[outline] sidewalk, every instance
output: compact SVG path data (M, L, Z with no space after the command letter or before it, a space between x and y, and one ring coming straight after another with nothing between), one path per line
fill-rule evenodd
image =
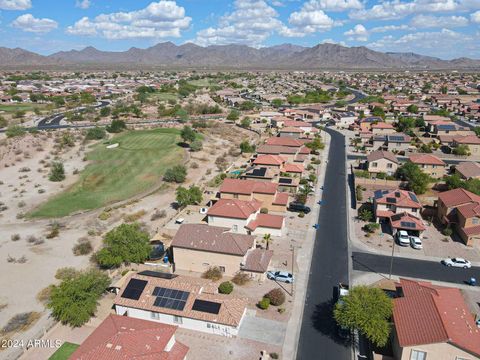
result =
M296 260L299 270L295 277L295 297L291 315L287 325L286 334L282 351L282 359L289 360L294 360L296 356L302 321L305 301L310 271L313 249L315 241L316 231L313 226L318 220L320 208L317 202L321 200L323 192L320 188L324 184L325 173L330 147L330 135L323 131L324 137L325 148L322 152L321 157L321 162L315 195L314 208L310 215L311 219L307 233L307 240L303 246L297 249L297 253Z

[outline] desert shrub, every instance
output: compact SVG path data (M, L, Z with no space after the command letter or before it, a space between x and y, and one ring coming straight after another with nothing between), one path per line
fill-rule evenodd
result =
M279 359L279 355L276 353L274 352L269 354L271 359Z
M104 211L100 214L99 214L98 218L103 221L104 221L108 220L111 216L111 212L109 211Z
M106 134L106 132L104 128L98 127L94 127L96 128L92 128L87 131L86 138L88 140L99 140L105 138Z
M268 214L268 209L266 208L261 208L260 211L261 214Z
M208 279L215 281L217 281L221 279L223 275L222 272L219 267L211 267L205 271L202 275L203 278Z
M233 291L234 287L234 285L229 281L225 281L220 284L218 288L219 293L224 294L229 294Z
M167 169L163 177L163 180L167 182L183 183L185 181L187 173L186 167L182 165L178 165L171 168Z
M263 299L258 302L258 307L263 310L264 310L268 309L270 304L270 300L268 298L264 297Z
M367 223L369 224L365 224L362 229L366 232L369 233L373 233L380 228L380 224L376 223Z
M63 280L70 279L74 277L78 274L78 272L75 268L71 267L64 267L60 268L56 271L55 278L59 280Z
M53 287L53 285L50 285L41 290L37 293L36 298L40 303L47 303L50 299L51 294Z
M447 227L442 230L442 234L446 236L451 236L453 234L453 230L449 227Z
M237 285L243 285L247 284L250 280L249 276L247 273L241 272L237 272L232 279L232 282Z
M298 217L300 218L304 218L305 217L305 213L303 212L299 212Z
M263 297L269 299L271 305L278 306L282 305L285 301L286 299L285 294L282 289L278 288L275 288L270 291L266 294Z
M59 232L60 232L58 227L53 227L51 230L46 236L47 239L51 239L59 236Z
M123 216L125 222L129 223L134 222L138 220L147 213L146 212L145 210L141 210L134 213L126 215Z
M49 180L53 182L59 182L64 180L65 178L65 172L63 163L59 162L52 162L51 166L51 170L49 174Z
M85 239L87 238L83 238L78 240L77 244L75 244L72 250L74 254L74 255L78 256L82 255L86 255L90 254L93 250L93 247L90 241L91 240Z
M158 219L164 218L168 215L167 214L165 210L156 210L152 215L150 220L153 221L157 220Z
M14 241L19 241L21 237L20 236L19 234L12 234L11 236L11 240Z
M26 330L38 320L41 314L37 312L27 312L21 313L16 315L11 318L2 330L3 333L18 332Z

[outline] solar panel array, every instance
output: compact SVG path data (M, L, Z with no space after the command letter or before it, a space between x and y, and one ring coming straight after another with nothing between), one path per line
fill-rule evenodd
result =
M140 275L153 277L167 279L172 279L177 277L178 275L156 271L146 270L138 273Z
M402 136L389 136L388 139L390 141L403 141L406 139Z
M419 201L415 194L410 192L409 191L409 195L411 199L412 201L413 199L413 201L418 203Z
M142 293L148 282L144 280L136 279L132 278L134 279L130 279L130 280L122 294L120 297L134 300L138 300L140 297Z
M192 310L214 314L218 314L221 306L221 303L214 302L210 301L196 299L192 307Z
M403 214L396 214L392 216L391 215L391 219L392 221L396 221L400 220L403 216Z
M389 198L386 199L387 203L394 204L396 203L396 198L387 197Z
M412 222L401 222L401 226L405 228L415 228L416 226L416 224Z
M376 190L374 193L375 200L376 199L378 199L382 197L387 193L390 191L382 190Z
M159 307L167 308L169 309L182 311L184 308L187 300L190 293L185 291L160 287L155 287L153 294L156 298L153 305Z

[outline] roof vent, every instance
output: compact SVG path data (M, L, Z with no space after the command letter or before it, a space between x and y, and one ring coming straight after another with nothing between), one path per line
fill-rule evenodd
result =
M113 346L113 344L109 343L107 343L106 346L108 348L112 348Z
M115 350L119 351L120 349L121 351L122 346L118 345L116 347L115 345Z

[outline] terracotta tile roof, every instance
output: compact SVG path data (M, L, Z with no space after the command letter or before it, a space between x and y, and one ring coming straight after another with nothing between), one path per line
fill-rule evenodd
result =
M480 177L480 164L479 164L475 162L462 162L455 167L456 171L461 174L464 178L468 179L473 178Z
M266 145L286 146L289 147L301 147L304 143L304 141L301 141L297 139L290 137L269 137L265 142Z
M279 130L279 133L302 133L305 131L301 129L296 127L284 127Z
M377 210L376 213L376 217L385 217L390 218L390 217L395 214L391 211L387 210Z
M290 146L274 145L270 145L264 144L266 145L260 145L257 149L257 153L260 154L291 154L293 155L297 153L298 148L296 147Z
M253 236L228 232L229 229L221 227L211 226L204 224L182 224L173 239L171 246L188 249L243 256L253 246L255 239Z
M69 358L75 360L133 360L148 359L171 360L184 360L189 348L178 341L174 345L168 352L164 350L174 334L175 334L177 327L156 322L111 314L103 321Z
M278 184L263 181L247 180L225 178L219 190L221 193L225 193L240 194L249 195L254 193L269 194L274 194L277 192Z
M466 190L461 188L456 188L458 189L453 189L439 194L438 197L447 207L453 207L472 202L480 203L480 196L477 195Z
M287 205L288 203L289 197L289 193L283 192L279 192L275 197L274 202L273 200L272 204L277 205Z
M217 293L217 285L209 280L184 276L178 276L172 279L167 279L134 274L131 278L148 281L144 289L138 300L130 299L121 297L124 288L122 288L114 300L115 305L145 310L152 312L161 313L210 322L238 327L244 314L248 300L244 298L239 298ZM189 292L184 309L178 310L155 306L156 296L153 296L154 287L161 287ZM204 300L221 303L219 314L214 314L193 310L192 307L196 299Z
M418 164L437 165L441 166L445 166L445 162L437 157L433 155L427 154L416 154L410 156L409 159L412 163Z
M411 141L411 137L403 133L396 133L394 134L390 134L386 135L388 142L395 143L408 143Z
M299 164L285 164L283 168L283 172L301 173L305 170L303 165Z
M456 136L453 141L459 144L475 145L479 145L480 143L480 138L479 138L475 135L468 135L464 136Z
M387 204L394 205L397 207L402 207L415 208L420 209L422 206L418 199L414 193L409 191L397 189L393 191L385 193L380 197L375 199L376 202L380 204ZM393 199L395 200L388 200Z
M447 117L438 115L424 115L423 117L426 122L439 121L450 121L451 123L451 119Z
M252 231L259 227L277 229L281 229L284 224L284 217L279 215L265 214L259 213L255 219L249 222L246 226L246 228Z
M380 150L376 150L378 151L374 151L367 155L367 161L370 162L376 161L382 159L386 159L397 164L398 164L398 160L394 154L392 152Z
M258 211L261 207L261 202L256 200L248 201L244 201L236 199L220 199L208 210L207 215L210 216L217 216L222 217L242 219L246 219L252 214Z
M279 166L285 163L286 159L279 155L260 155L254 160L253 164L258 165L270 165Z
M393 125L388 123L383 122L379 122L371 125L373 126L370 126L374 129L394 129Z
M459 289L435 286L425 282L417 282L401 278L400 283L404 296L394 300L393 318L400 346L402 347L441 343L449 343L466 351L480 357L480 330L476 327L474 319L467 307Z
M307 155L311 153L311 149L305 146L302 146L299 151L298 154L301 155L299 154Z
M480 225L476 225L469 227L460 229L468 236L477 235L479 235L480 233Z
M312 127L312 125L306 122L301 121L297 121L287 120L284 122L284 126L289 127Z
M462 205L457 207L457 211L462 214L465 218L477 217L480 216L480 204L477 202L473 202L468 204Z
M267 271L273 254L273 250L266 250L257 248L249 251L246 259L245 264L241 269L244 270L255 272L263 273Z
M426 228L421 219L409 213L406 212L402 213L398 213L391 216L390 219L391 226L395 229L411 230L420 231L424 231ZM408 222L409 226L405 226ZM410 225L414 223L414 226Z

